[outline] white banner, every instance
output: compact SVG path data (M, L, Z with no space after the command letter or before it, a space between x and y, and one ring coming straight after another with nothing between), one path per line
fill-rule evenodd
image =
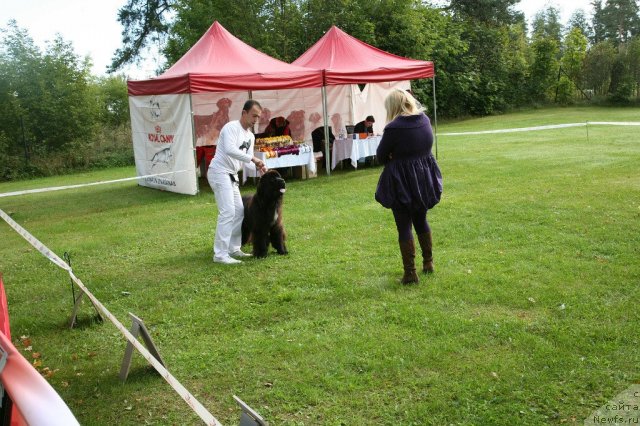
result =
M137 174L142 177L138 180L139 185L179 193L194 195L198 193L198 186L196 178L190 101L188 94L177 95L129 96L129 103L131 114L132 136ZM163 176L147 176L161 174ZM187 170L189 172L177 172Z

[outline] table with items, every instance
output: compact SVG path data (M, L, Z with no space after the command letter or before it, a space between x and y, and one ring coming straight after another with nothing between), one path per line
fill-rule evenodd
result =
M377 148L382 137L380 136L368 136L365 134L355 134L343 139L335 139L333 143L332 152L332 170L343 160L350 159L353 167L357 169L358 161L359 159L377 155L376 154Z
M315 175L316 171L316 163L311 146L301 141L293 141L289 135L279 136L259 138L255 141L254 155L265 162L268 169L278 168L284 168L301 166L310 176ZM253 163L245 163L243 167L243 175L242 180L244 184L249 177L257 177L255 166Z

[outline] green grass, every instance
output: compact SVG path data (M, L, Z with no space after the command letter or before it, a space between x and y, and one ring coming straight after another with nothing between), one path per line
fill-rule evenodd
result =
M0 199L0 207L56 253L71 252L73 270L107 308L129 327L128 311L143 318L171 372L224 424L238 424L239 412L231 396L237 394L273 424L500 425L581 424L587 415L640 379L639 329L640 269L640 138L637 127L589 127L588 136L585 127L525 133L439 137L439 162L446 182L442 202L428 214L434 237L435 275L422 277L418 286L400 286L401 263L392 216L372 199L380 168L341 171L309 181L289 181L284 212L290 255L247 261L241 267L212 264L211 247L217 211L209 187L193 198L139 187L132 182ZM14 342L21 349L20 335L30 336L33 351L41 353L42 366L56 371L49 380L83 424L199 424L199 419L136 352L129 380L123 385L117 380L126 342L111 323L95 324L89 304L83 306L78 329L64 329L72 307L69 279L6 225L0 225L0 264L8 296ZM640 109L568 108L541 110L439 125L440 133L588 121L640 121ZM133 176L133 167L0 185L0 193L26 188L72 184Z

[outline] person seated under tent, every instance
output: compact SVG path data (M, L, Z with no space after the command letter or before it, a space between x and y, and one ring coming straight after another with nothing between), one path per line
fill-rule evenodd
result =
M256 138L265 137L282 136L286 135L291 136L291 131L289 125L289 121L282 116L278 116L271 119L268 124L263 133L256 135Z
M313 145L313 150L317 160L322 159L325 154L325 146L324 141L325 139L324 126L320 126L313 130L311 134ZM329 134L329 162L331 162L331 154L334 141L335 137L330 126L329 126L328 130ZM320 161L320 164L324 164L324 161Z

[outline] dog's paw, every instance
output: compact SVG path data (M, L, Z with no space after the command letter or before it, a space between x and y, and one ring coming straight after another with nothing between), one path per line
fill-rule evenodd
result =
M286 250L280 250L276 252L280 255L286 255L290 253Z

